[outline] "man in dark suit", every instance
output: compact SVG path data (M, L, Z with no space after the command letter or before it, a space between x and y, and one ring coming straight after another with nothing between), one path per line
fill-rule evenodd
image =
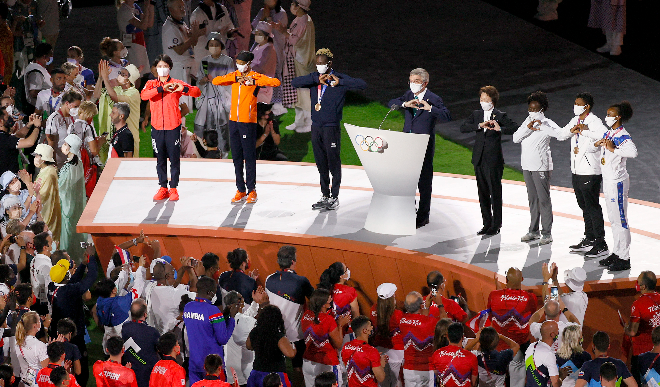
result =
M474 166L483 221L483 227L477 234L482 235L495 235L499 233L502 223L502 186L501 181L503 173L504 163L501 144L501 134L511 135L517 130L518 124L508 118L507 114L495 108L499 97L497 89L491 85L480 88L480 101L482 109L473 111L461 126L460 131L464 133L476 132L476 137L473 149L472 162Z
M433 168L433 160L435 149L435 133L434 129L437 122L446 122L451 120L450 112L443 103L442 98L428 90L429 75L427 71L421 68L416 68L410 72L409 80L410 84L410 90L405 92L403 96L391 100L388 104L390 106L395 105L403 107L405 119L403 132L408 133L426 134L430 135L422 168L419 179L418 187L420 195L419 207L417 211L416 227L420 228L429 223L430 206L432 190Z

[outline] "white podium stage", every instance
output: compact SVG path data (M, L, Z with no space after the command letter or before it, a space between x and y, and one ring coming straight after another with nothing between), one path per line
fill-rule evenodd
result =
M415 203L416 191L421 170L428 143L429 135L423 134L404 133L396 131L382 130L345 124L346 129L368 177L374 191L364 227L368 231L389 235L414 235L416 231L416 220Z

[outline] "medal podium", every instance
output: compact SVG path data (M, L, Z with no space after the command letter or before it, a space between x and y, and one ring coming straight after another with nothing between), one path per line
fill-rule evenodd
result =
M416 134L362 127L349 124L344 125L374 190L364 228L369 231L382 234L393 235L414 235L416 231L416 217L415 204L416 190L429 138L428 134Z

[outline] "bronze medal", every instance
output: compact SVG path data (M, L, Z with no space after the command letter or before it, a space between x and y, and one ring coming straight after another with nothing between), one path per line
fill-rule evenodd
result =
M604 165L605 165L606 161L605 163L605 159L603 156L601 159L601 164Z
M579 149L576 145L576 147L574 147L574 154L578 154L579 153Z
M318 111L322 110L321 109L321 104L319 103L318 102L315 106L315 110Z

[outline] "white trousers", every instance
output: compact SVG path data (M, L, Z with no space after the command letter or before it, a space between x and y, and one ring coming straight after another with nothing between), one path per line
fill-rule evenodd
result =
M619 182L614 182L603 180L603 190L605 198L609 222L610 222L613 236L613 243L611 251L620 258L626 260L630 259L629 253L630 249L631 237L628 221L627 214L629 183L629 178Z
M429 371L409 370L404 368L403 372L405 385L407 387L432 387L435 385L434 380L434 371Z
M333 366L319 363L304 359L302 369L304 378L305 386L308 387L314 387L315 383L314 384L315 379L320 373L327 372L333 372L337 378L338 386L343 386L342 374L338 365Z

